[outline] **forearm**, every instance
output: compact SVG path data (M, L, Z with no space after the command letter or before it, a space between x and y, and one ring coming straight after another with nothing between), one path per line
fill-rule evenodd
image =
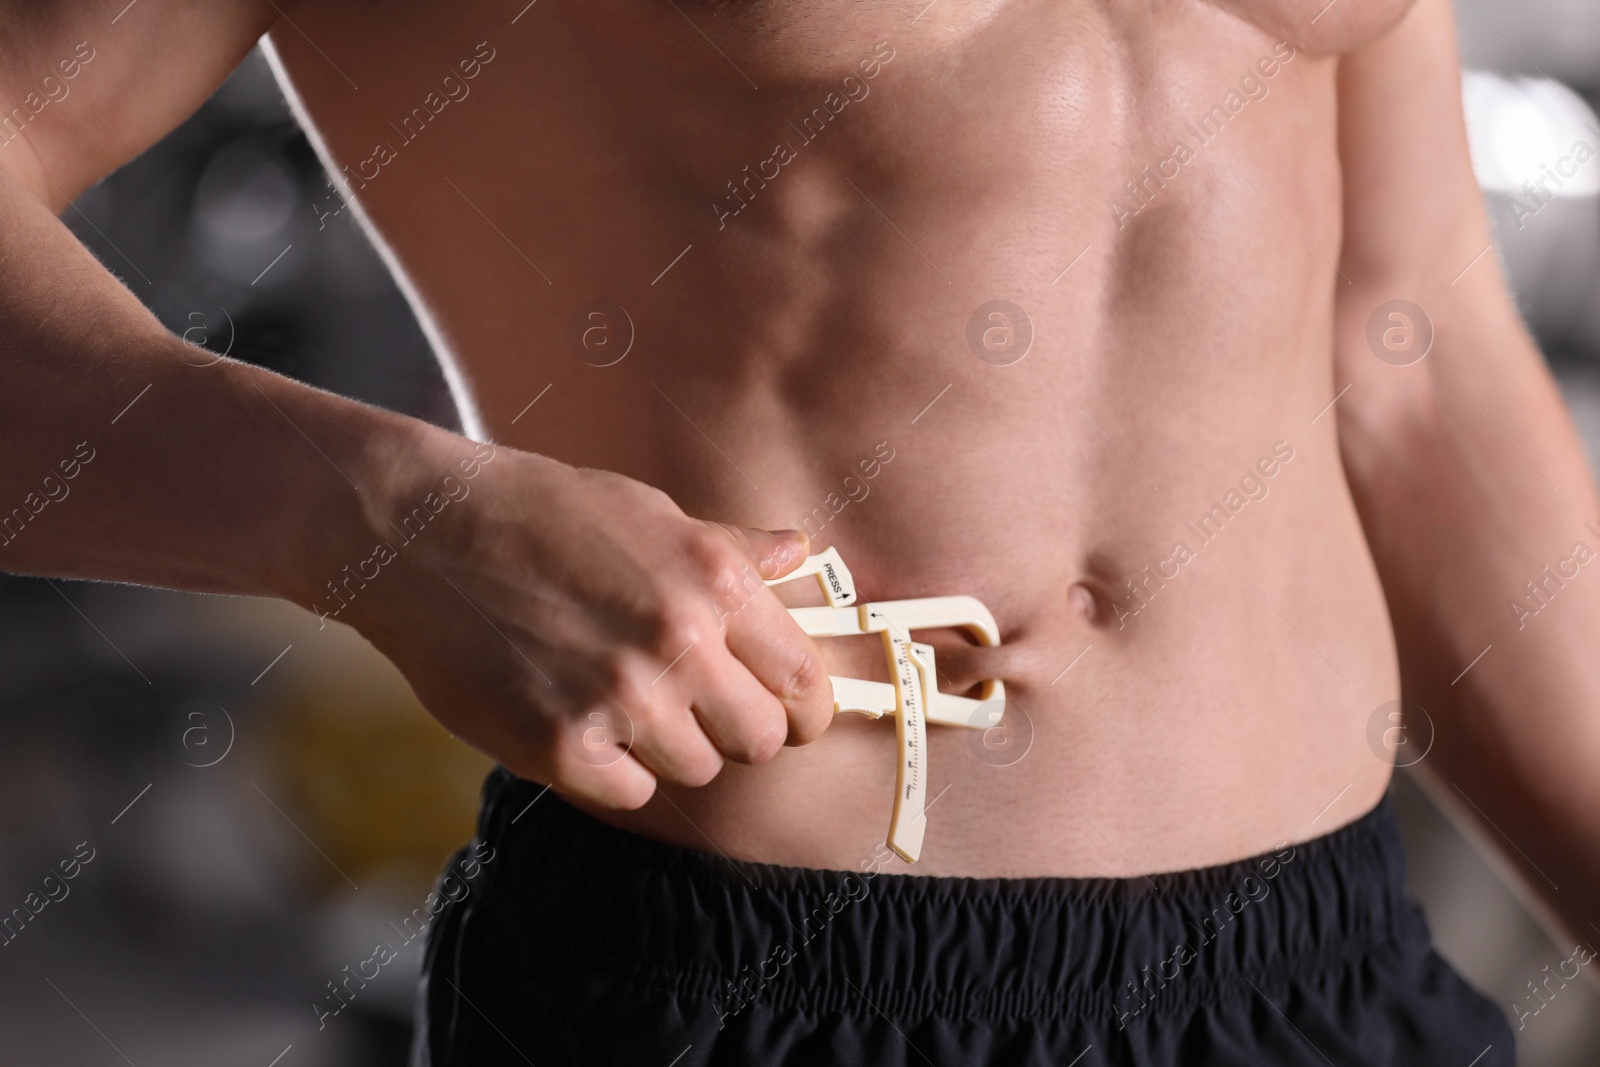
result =
M168 332L82 248L38 200L0 170L0 450L0 569L23 573L128 581L203 591L281 596L304 604L355 550L371 551L369 530L382 525L387 501L405 491L412 458L435 433L411 419L342 399L193 347Z

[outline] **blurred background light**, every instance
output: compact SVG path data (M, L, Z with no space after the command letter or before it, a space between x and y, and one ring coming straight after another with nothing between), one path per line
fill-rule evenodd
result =
M286 245L290 220L300 209L300 187L293 172L281 157L281 150L257 134L246 134L230 140L215 152L202 170L196 187L190 230L197 254L207 267L234 281L250 283L259 276L276 287L295 275L304 257L277 264L263 276L261 272Z
M1600 345L1600 322L1593 310L1600 283L1600 121L1581 95L1567 86L1547 79L1469 70L1463 77L1463 101L1474 168L1484 193L1501 256L1525 317L1544 348L1557 359L1591 363Z
M1578 93L1559 82L1519 77L1505 77L1491 72L1469 71L1463 74L1463 99L1474 168L1484 191L1518 197L1535 207L1542 199L1594 197L1600 190L1600 165L1589 166L1600 154L1600 126L1593 111Z

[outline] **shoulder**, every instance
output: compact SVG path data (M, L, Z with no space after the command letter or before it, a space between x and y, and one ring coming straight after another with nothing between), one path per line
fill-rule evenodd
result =
M0 109L7 118L0 136L0 165L46 202L60 209L66 200L141 152L190 115L234 69L278 16L271 0L162 0L151 2L82 4L60 0L0 0Z
M1214 5L1280 40L1286 40L1298 50L1314 56L1335 56L1348 54L1367 46L1392 30L1409 12L1417 0L1207 0Z

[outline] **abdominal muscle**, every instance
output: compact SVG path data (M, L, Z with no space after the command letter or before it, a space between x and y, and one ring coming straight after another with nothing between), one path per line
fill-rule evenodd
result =
M1008 464L1003 439L957 426L944 431L975 450L960 460L916 440L921 421L863 499L847 504L818 540L840 546L865 600L967 593L993 608L1005 641L999 649L978 649L953 632L929 634L944 691L961 693L980 678L1000 678L1008 694L1003 726L988 732L932 725L927 741L928 825L922 859L905 873L974 876L1132 876L1218 864L1331 831L1371 808L1387 784L1389 768L1369 743L1368 722L1397 691L1385 615L1343 489L1332 441L1306 434L1291 444L1268 428L1259 456L1245 456L1199 506L1180 504L1125 471L1063 493L1055 485L1079 481L1066 471ZM823 739L755 768L732 764L701 790L662 786L665 795L637 813L594 812L602 820L685 847L787 865L850 869L881 852L893 802L898 754L892 723L841 715ZM1174 517L1126 535L1070 506L1072 498L1142 493L1158 498ZM818 639L833 675L887 678L882 643L872 638ZM1242 504L1218 530L1210 508Z
M495 50L465 98L355 196L459 365L487 432L499 442L639 478L668 491L689 515L742 525L802 529L844 554L864 601L967 593L994 611L1004 643L981 650L954 633L929 633L946 692L998 677L1009 695L1001 731L929 728L927 838L915 875L1132 876L1222 863L1337 829L1378 802L1390 770L1368 742L1368 724L1399 691L1385 603L1343 476L1331 413L1331 303L1340 209L1330 62L1297 56L1203 148L1181 121L1224 99L1274 40L1197 4L1165 31L1114 32L1162 89L1149 89L1095 31L1057 5L1013 3L960 40L872 26L809 74L767 65L757 43L723 42L759 92L721 65L684 77L670 47L636 48L567 21L566 8L533 8L522 36L466 28L408 81L386 57L421 50L428 12L398 13L383 28L306 11L297 21L364 86L358 101L296 37L275 37L281 60L334 168L365 157L386 113L400 114L482 36ZM639 812L593 812L604 821L691 849L786 865L850 869L883 851L898 761L893 724L841 715L822 739L755 767L731 765L700 790L667 786ZM877 639L818 639L833 675L887 677ZM850 98L814 141L793 123L841 86ZM615 364L583 351L582 328L598 321L627 346ZM1147 165L1173 177L1113 207ZM1033 338L1024 355L1003 346L1020 309ZM1193 160L1170 163L1176 139L1192 140Z

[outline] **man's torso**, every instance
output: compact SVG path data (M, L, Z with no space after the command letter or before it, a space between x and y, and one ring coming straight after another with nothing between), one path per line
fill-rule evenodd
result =
M801 527L842 551L866 600L969 593L994 610L1005 646L977 651L952 634L934 640L947 691L989 676L1003 678L1026 750L974 746L968 731L934 728L929 737L930 825L920 873L989 875L1125 875L1216 864L1332 830L1375 804L1389 772L1367 743L1368 720L1399 688L1385 605L1341 468L1332 412L1331 325L1341 224L1334 60L1301 52L1239 15L1197 2L1138 11L1083 2L711 4L543 0L533 5L301 5L271 38L305 113L425 309L493 440L656 484L694 516L766 528ZM893 728L845 717L821 741L754 768L731 765L706 789L679 790L607 821L689 847L794 866L855 867L888 823L895 764ZM883 672L875 640L823 641L834 674ZM1318 17L1317 2L1262 10L1255 24L1292 27Z

